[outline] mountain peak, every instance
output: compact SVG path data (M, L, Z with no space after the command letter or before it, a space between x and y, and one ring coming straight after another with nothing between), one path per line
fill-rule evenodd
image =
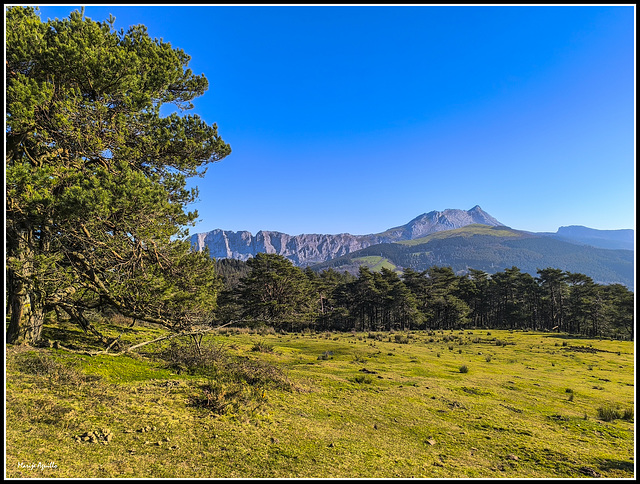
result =
M350 253L375 244L415 239L440 231L455 229L474 224L497 226L503 225L476 205L468 211L457 209L447 209L443 211L434 211L420 215L404 225L390 229L382 233L365 235L340 234L336 235L320 234L304 234L293 236L273 231L260 231L254 236L248 232L231 232L218 229L204 234L194 234L190 239L195 250L201 250L207 246L213 258L232 258L245 260L260 252L280 254L290 259L297 265L302 266L320 262Z
M446 209L443 211L433 211L420 215L405 225L391 230L400 240L408 240L422 237L435 232L460 228L472 224L480 224L492 226L500 226L504 225L482 210L478 204L474 207L467 211L459 209Z

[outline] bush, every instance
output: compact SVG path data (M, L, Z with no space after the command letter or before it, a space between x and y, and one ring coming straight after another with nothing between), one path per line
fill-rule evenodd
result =
M608 405L597 408L598 419L608 422L621 418L622 414L615 407Z
M469 371L467 366L466 365L462 365L461 367L460 365L459 372L462 373L467 373Z
M354 356L353 362L356 363L364 363L367 361L365 357L358 353L357 352Z
M218 363L222 363L227 357L226 353L222 350L222 346L217 346L208 342L197 346L191 343L178 342L174 340L169 345L169 346L159 353L159 357L166 362L166 367L174 371L179 374L183 372L191 375L206 374L210 372L211 368Z
M274 352L274 346L263 342L262 342L254 344L251 350L255 352L272 353Z
M77 385L88 382L99 380L100 376L85 375L76 366L69 362L61 362L50 356L39 351L35 352L29 351L18 356L17 361L17 365L19 370L25 373L47 378L51 385Z
M353 378L355 382L361 384L369 384L373 382L371 376L367 375L357 375Z
M227 353L221 346L217 346L211 343L200 345L199 351L194 344L181 344L173 342L161 355L167 363L167 367L192 375L204 376L226 387L226 392L235 392L228 389L237 384L245 384L255 387L273 387L290 391L298 389L290 382L281 369L269 363L250 359L245 357L235 357ZM215 393L217 387L210 387L208 391Z
M274 328L270 326L266 326L262 325L257 328L257 332L262 336L269 335L274 335L277 333L276 332Z
M200 393L190 397L190 401L191 405L207 409L216 414L224 414L230 411L238 411L243 407L252 406L251 411L254 411L266 403L266 392L264 388L255 387L238 382L224 383L218 381L210 380L205 384L200 386Z
M605 405L597 409L598 419L609 422L617 419L621 419L629 421L634 419L634 411L632 407L627 407L621 410L619 405L615 406L611 405Z
M408 344L408 337L400 334L395 334L394 337L396 343L403 344Z

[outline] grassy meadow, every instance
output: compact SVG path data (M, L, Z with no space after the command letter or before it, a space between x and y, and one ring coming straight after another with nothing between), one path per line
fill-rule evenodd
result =
M45 337L62 342L60 347L32 348L6 346L6 477L71 478L89 477L218 478L398 478L403 477L470 478L630 478L634 477L634 342L574 338L560 334L487 330L348 333L277 333L272 330L223 329L202 338L200 354L188 340L167 340L141 347L137 354L88 356L77 350L97 350L91 339L73 327L45 327ZM121 337L125 346L163 336L165 330L134 326ZM99 330L116 337L126 326L103 322Z

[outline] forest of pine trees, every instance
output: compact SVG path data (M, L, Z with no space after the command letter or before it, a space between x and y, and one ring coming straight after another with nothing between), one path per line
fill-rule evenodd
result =
M378 273L362 265L357 276L329 269L318 273L310 269L301 269L282 256L274 254L260 254L246 262L225 259L217 261L217 268L226 286L220 296L216 313L219 321L250 325L269 325L279 330L294 331L309 329L320 331L447 330L469 328L513 329L564 332L577 335L630 339L634 338L634 293L621 284L600 285L584 274L566 272L555 268L538 269L537 278L514 267L492 274L472 269L463 275L457 275L449 267L432 267L421 273L407 268L401 274L384 268Z

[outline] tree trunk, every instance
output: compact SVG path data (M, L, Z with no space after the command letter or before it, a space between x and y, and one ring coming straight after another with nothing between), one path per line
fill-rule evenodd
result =
M26 294L22 291L16 290L16 284L11 284L12 281L8 281L9 297L8 305L11 309L10 323L7 332L7 343L13 344L17 344L21 343L23 339L21 336L21 325L23 317L24 308L26 301Z
M9 327L7 330L7 343L12 344L19 344L34 345L38 343L41 337L42 329L44 321L44 313L40 299L36 293L28 294L24 290L10 294L11 304L11 315Z
M13 268L8 268L7 275L8 304L10 308L10 321L6 336L7 344L19 344L34 345L38 343L41 337L42 328L44 321L44 307L42 294L32 286L28 287L24 281L30 279L34 272L33 268L32 253L29 246L29 232L25 231L16 238L8 249L14 249L12 255L21 260L21 275L17 276Z

